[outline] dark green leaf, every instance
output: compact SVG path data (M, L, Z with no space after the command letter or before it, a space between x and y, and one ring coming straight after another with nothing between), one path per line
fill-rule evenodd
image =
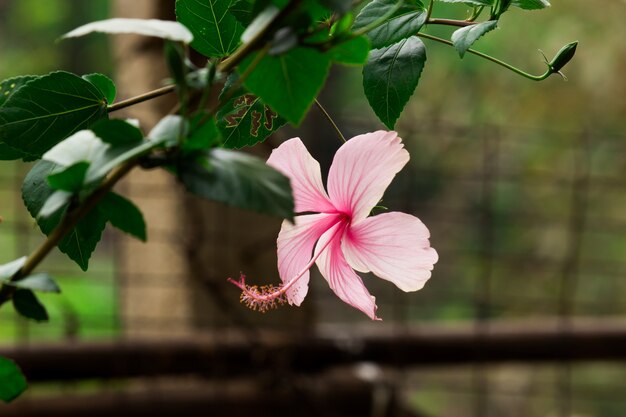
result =
M215 118L209 116L205 113L200 113L191 120L190 125L190 132L188 136L181 146L184 152L193 152L193 151L209 149L220 142L221 136L216 124Z
M239 43L244 29L234 16L227 12L232 2L231 0L176 0L176 19L190 29L194 36L191 46L199 52L208 57L225 57L235 50Z
M32 75L27 75L25 76L20 76L7 79L3 80L0 84L0 107L4 106L5 103L18 89L29 81L30 81L39 77Z
M363 65L367 60L370 49L370 45L368 39L363 35L337 45L332 48L327 52L327 56L332 60L338 63L346 65Z
M108 104L112 104L115 100L117 92L116 87L114 83L111 79L104 75L99 73L95 73L91 74L85 75L81 77L88 81L96 87L102 94L105 98Z
M78 162L52 175L48 176L48 182L51 187L56 190L69 191L67 192L77 193L82 189L87 171L90 165L89 162Z
M378 117L389 129L393 128L404 107L415 90L426 61L426 48L421 40L416 36L412 36L386 48L372 50L367 63L363 69L363 88L370 105Z
M452 41L456 50L462 58L471 45L479 39L480 37L496 28L498 23L496 20L492 20L461 28L455 31L452 35Z
M372 48L379 49L396 43L401 40L417 34L417 33L424 24L426 19L426 11L424 6L420 1L414 0L405 2L393 15L387 22L368 32L367 35L370 40ZM375 0L365 6L358 15L353 26L354 31L363 28L379 19L397 6L397 0Z
M55 72L30 81L16 91L0 109L0 142L4 142L14 148L35 158L40 156L59 142L76 131L87 127L96 121L107 116L106 110L107 102L105 97L94 85L78 76L65 72Z
M548 0L513 0L512 5L523 9L530 10L536 10L546 8L551 6Z
M12 282L8 285L19 288L24 289L35 291L55 293L60 293L61 291L59 287L53 279L46 273L39 273L30 275L17 281Z
M184 162L179 168L178 173L179 177L188 190L204 198L228 204L237 207L290 219L293 218L294 203L289 179L268 165L262 160L254 156L235 151L219 149L214 149L202 157Z
M237 20L240 23L245 27L247 27L253 19L253 2L250 0L239 0L235 1L229 9L229 13L233 15Z
M328 74L330 62L328 57L313 49L301 48L294 48L285 54L278 56L265 56L251 73L244 83L249 90L278 112L282 116L295 125L300 124L324 83ZM245 60L239 67L239 71L243 72L254 61L254 55Z
M97 206L102 215L108 219L113 226L124 232L136 237L142 241L146 241L146 226L144 218L141 212L132 202L118 194L111 192L105 196Z
M22 268L27 258L23 257L8 263L0 265L0 281L5 281L9 279Z
M185 51L183 47L180 43L170 42L165 42L165 52L166 60L170 74L177 85L179 89L185 89L187 84L186 77L187 70L185 62ZM179 92L183 90L179 90Z
M25 154L11 147L4 143L0 143L0 160L13 160L23 158L27 161L33 159Z
M134 144L142 142L143 138L143 135L140 129L128 122L118 119L106 119L98 122L90 128L102 141L111 145L117 145Z
M426 61L426 50L422 41L418 37L413 36L388 47L371 51L368 62L365 66L363 72L363 83L365 93L370 105L379 118L388 128L392 129L406 104L413 93L417 85Z
M4 357L0 356L0 399L7 404L18 397L27 389L28 385L26 380L18 366L12 361Z
M246 146L250 146L263 141L272 133L276 131L286 123L285 119L281 117L268 106L258 97L241 88L227 101L217 114L218 120L218 127L223 138L223 145L228 148L240 148ZM238 78L234 76L229 79L223 91L228 91Z
M37 217L45 203L55 191L48 185L47 177L60 169L57 165L49 161L42 160L37 163L27 175L22 187L22 195L26 206L32 217L37 219L37 223L44 234L48 235L57 227L66 211L63 207L46 218ZM91 210L58 245L59 249L78 264L83 270L87 269L90 256L100 239L107 220L96 210Z
M89 264L89 260L91 256L102 236L107 220L98 210L90 210L66 236L58 245L59 249L79 265L82 270L87 271Z
M0 107L2 107L5 103L18 89L29 81L30 81L38 77L36 76L26 75L28 76L13 77L0 82ZM23 158L27 160L31 159L28 155L0 141L0 160L13 160Z
M48 321L49 317L45 308L39 301L35 295L31 290L23 289L19 289L13 294L12 301L13 305L16 311L22 316L35 321L40 322Z

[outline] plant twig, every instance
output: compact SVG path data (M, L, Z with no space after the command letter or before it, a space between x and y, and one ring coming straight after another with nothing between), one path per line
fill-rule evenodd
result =
M15 282L29 275L47 256L61 241L69 231L73 229L80 220L89 212L110 192L114 185L135 167L138 163L138 159L134 159L123 164L116 168L90 196L81 204L65 216L61 224L56 228L52 232L46 239L27 259L22 267L10 280L10 282ZM9 300L17 288L9 285L3 285L0 289L0 306Z
M426 22L428 24L434 24L451 26L464 27L475 25L476 23L472 21L460 20L449 19L439 18L428 18Z
M126 100L120 101L108 106L107 109L109 113L152 99L173 92L176 88L176 84L171 84L165 86Z

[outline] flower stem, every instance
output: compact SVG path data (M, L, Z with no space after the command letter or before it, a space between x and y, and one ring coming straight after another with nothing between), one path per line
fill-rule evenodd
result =
M540 81L545 79L549 77L553 72L549 68L543 75L533 75L526 72L507 63L496 58L473 49L468 49L467 52L488 60L512 71L528 79L535 81ZM450 46L454 46L452 42L444 39L427 34L422 33L418 33L417 36L427 39L442 43Z
M315 99L315 103L316 105L326 118L334 129L337 135L341 141L345 143L346 139L339 128L330 115L318 100L319 99Z

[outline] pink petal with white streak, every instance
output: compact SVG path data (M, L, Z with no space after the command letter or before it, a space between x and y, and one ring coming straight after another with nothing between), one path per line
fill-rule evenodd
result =
M334 214L316 214L312 215L295 216L295 225L286 220L282 224L277 241L278 269L282 280L285 285L300 273L307 265L311 261L315 244L322 235L338 221L339 216ZM300 305L308 292L309 272L308 270L286 292L287 298L290 304Z
M438 258L437 252L429 246L429 232L425 225L416 217L401 212L391 212L371 217L351 225L350 229L346 232L343 242L343 250L348 263L356 269L362 272L372 272L379 277L392 282L402 290L406 292L420 290L431 276L431 271Z
M337 233L337 228L347 227L342 223L335 226L321 237L316 247L316 253L328 243L328 247L322 251L316 262L321 273L328 282L330 287L341 300L350 305L362 311L373 320L381 320L376 315L377 308L374 297L370 295L362 280L347 263L341 248L341 240L342 230Z
M337 151L330 169L328 179L328 190L331 200L337 209L351 215L354 220L358 221L368 216L372 208L379 202L387 188L395 176L409 160L409 156L396 132L377 131L377 132L357 136L349 140Z
M319 164L310 154L302 142L299 138L294 138L284 142L277 148L273 150L267 162L267 164L280 171L290 179L294 197L296 213L307 212L332 212L336 211L333 205L329 200L328 196L323 186Z

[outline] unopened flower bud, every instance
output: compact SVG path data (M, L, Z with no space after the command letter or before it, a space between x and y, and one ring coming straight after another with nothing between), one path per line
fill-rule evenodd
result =
M574 56L578 45L578 41L575 41L568 44L561 48L551 62L548 63L552 73L558 73Z

